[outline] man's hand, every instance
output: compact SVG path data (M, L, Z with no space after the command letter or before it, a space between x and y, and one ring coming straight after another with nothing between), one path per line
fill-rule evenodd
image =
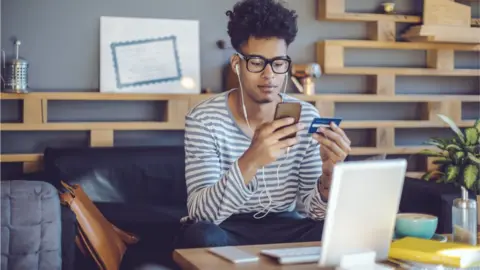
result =
M320 154L322 162L322 175L319 182L319 191L323 200L327 202L329 195L329 190L331 185L333 169L334 165L339 162L343 162L350 152L351 150L351 142L343 130L333 123L331 125L331 129L319 128L318 133L313 134L313 137L320 143Z
M301 124L291 125L295 122L293 118L283 118L272 122L261 125L255 132L250 147L245 152L239 160L239 166L245 180L246 184L248 184L256 173L258 169L275 161L280 156L285 153L285 149L294 145L298 142L297 138L284 138L303 129L303 125Z
M351 142L343 130L336 125L332 121L331 125L331 129L329 129L322 127L318 129L318 133L314 133L313 136L320 144L320 148L321 158L324 163L327 160L332 160L334 164L338 162L342 162L347 157L351 150Z

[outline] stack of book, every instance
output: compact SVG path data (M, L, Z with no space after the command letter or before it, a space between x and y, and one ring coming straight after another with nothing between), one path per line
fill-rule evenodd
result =
M425 269L457 269L461 268L474 269L480 269L480 246L474 246L466 244L449 242L441 242L433 240L409 237L406 237L392 242L389 253L389 260L394 263L396 263L405 268L411 268L416 269L420 268Z
M432 42L455 43L459 43L480 44L480 28L476 27L472 27L471 10L471 6L448 0L424 0L423 19L423 25L413 26L408 29L402 36L404 39L414 42Z

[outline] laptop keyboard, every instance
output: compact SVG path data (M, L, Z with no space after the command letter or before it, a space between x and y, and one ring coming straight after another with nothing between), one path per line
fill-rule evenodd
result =
M261 250L261 254L269 256L278 259L281 264L288 263L300 263L315 262L320 259L321 247L299 247L297 248L287 248L271 249Z

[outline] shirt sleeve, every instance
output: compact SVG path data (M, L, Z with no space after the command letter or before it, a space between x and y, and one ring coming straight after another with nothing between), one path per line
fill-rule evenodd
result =
M327 203L322 200L318 188L318 183L319 179L322 174L322 162L320 156L320 145L315 139L311 138L303 160L300 166L299 179L300 183L299 188L299 192L300 198L305 208L306 215L315 220L322 220L325 218Z
M253 180L246 186L237 161L231 164L227 169L222 171L222 165L220 161L220 150L211 131L203 122L186 115L185 138L185 160L186 164L185 173L187 189L187 205L189 217L197 221L207 221L212 222L218 225L234 213L252 197L258 187L256 179Z

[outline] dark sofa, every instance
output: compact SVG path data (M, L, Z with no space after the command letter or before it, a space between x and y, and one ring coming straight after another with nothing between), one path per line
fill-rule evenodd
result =
M70 184L80 184L105 217L120 228L138 235L141 239L139 243L129 247L122 265L122 269L141 269L142 266L151 265L163 266L170 269L176 268L171 258L173 244L180 228L180 219L187 214L186 205L186 190L184 176L184 152L183 147L133 147L115 148L103 148L61 149L47 148L44 154L44 167L43 178L59 188L61 179ZM77 269L86 269L91 267L88 260L77 258L81 255L77 250L75 264Z
M151 147L132 147L80 148L63 149L47 148L44 153L44 170L40 175L30 176L36 179L42 178L60 189L60 180L73 184L80 184L105 216L109 220L120 228L137 234L141 239L139 243L128 248L121 269L141 269L148 264L157 266L149 269L178 269L172 259L173 245L180 228L180 219L187 214L186 201L184 146L153 146ZM438 233L451 233L451 203L460 193L459 189L453 186L427 182L406 178L399 211L429 213L439 217ZM70 265L75 264L75 269L95 269L90 260L84 258L74 246L74 219L68 209L62 208L62 244L64 269L72 269Z

